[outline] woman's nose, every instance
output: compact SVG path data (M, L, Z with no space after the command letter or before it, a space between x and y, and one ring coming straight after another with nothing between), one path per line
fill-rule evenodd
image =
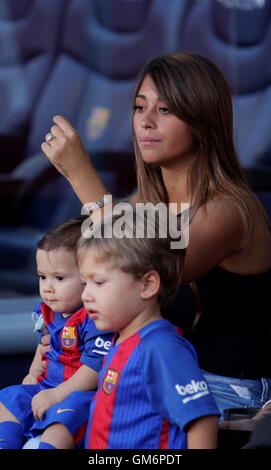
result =
M156 124L155 117L152 111L146 111L142 116L141 121L140 123L143 128L152 128L156 127Z

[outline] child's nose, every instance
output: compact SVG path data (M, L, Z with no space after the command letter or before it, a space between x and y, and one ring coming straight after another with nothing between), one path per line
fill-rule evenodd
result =
M53 284L51 280L48 279L44 282L43 287L44 292L53 292L54 289Z
M85 287L82 293L82 296L81 297L84 304L89 302L93 302L94 301L94 297L93 296L87 287Z

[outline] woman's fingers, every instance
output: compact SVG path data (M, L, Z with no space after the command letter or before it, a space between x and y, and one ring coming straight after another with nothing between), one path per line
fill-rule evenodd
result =
M66 119L61 116L57 116L52 119L56 124L52 126L50 132L47 133L45 137L45 141L43 142L41 147L44 152L50 159L54 156L56 152L63 151L66 146L74 145L77 147L79 144L80 139L77 132L70 124ZM55 151L50 152L52 148Z
M90 178L93 177L93 169L92 169L88 154L82 144L79 134L66 119L61 116L54 116L53 120L55 124L52 127L50 133L53 137L46 141L46 136L44 141L41 146L41 149L50 161L64 177L68 179L71 184L79 188L80 187L85 186L85 181L89 179L86 175L90 175ZM85 196L80 194L79 199L85 199Z
M54 116L53 118L53 122L57 124L57 128L58 126L60 129L65 135L70 136L77 133L73 126L63 117L61 116Z
M61 128L57 125L53 125L55 126L52 126L50 132L55 138L61 139L66 136L65 135Z
M45 141L41 144L41 149L50 160L54 153L53 153L51 145Z

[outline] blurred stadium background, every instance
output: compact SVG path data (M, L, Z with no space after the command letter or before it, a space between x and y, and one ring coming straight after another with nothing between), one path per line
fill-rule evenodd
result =
M16 383L25 375L37 341L32 331L31 312L38 299L38 283L35 271L35 258L36 242L44 232L55 224L69 217L80 213L81 207L69 186L40 152L40 145L51 126L53 114L62 114L76 127L100 174L111 192L118 197L128 196L135 187L134 163L130 124L132 90L140 68L154 56L185 50L202 54L216 63L224 73L230 85L234 109L234 123L235 141L242 166L247 172L253 188L271 214L271 0L0 0L0 188L1 199L0 246L0 387Z

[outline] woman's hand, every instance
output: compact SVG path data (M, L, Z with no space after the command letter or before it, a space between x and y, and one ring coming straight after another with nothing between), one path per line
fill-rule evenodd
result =
M50 131L46 136L45 139L41 146L42 150L51 162L58 170L62 175L69 179L78 169L89 165L89 157L83 146L79 135L67 120L60 116L55 116L53 119L55 125L53 125Z
M79 134L68 121L61 116L54 116L53 121L55 123L45 138L45 142L42 143L41 148L50 161L65 178L69 181L80 200L84 203L89 202L94 202L100 199L108 192L91 163L89 156L82 144Z

